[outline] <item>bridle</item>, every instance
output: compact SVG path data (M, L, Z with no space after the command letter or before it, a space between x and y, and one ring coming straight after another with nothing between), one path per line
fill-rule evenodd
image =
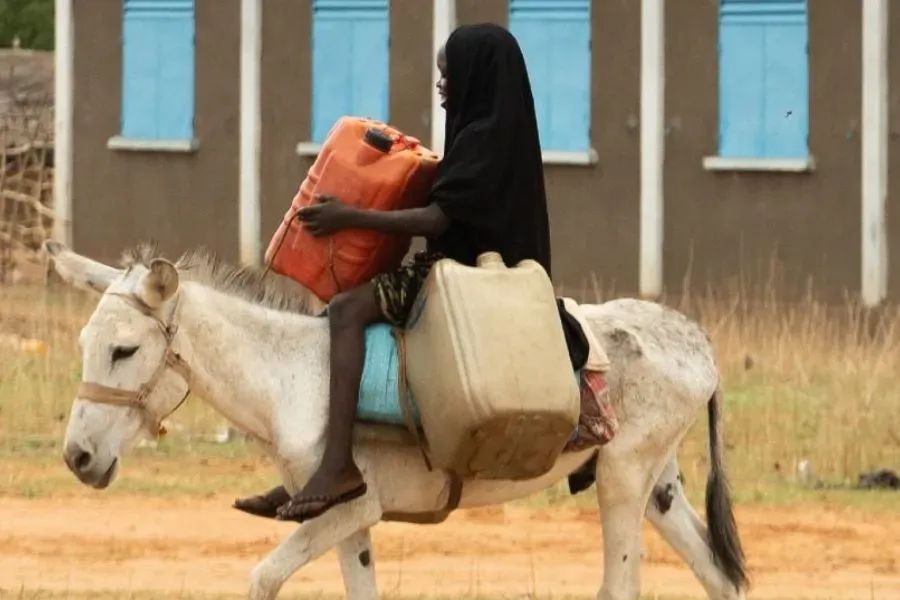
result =
M159 365L149 379L136 390L128 390L111 387L92 382L81 382L77 394L78 398L101 404L136 408L143 412L146 421L150 426L150 431L155 433L158 438L167 432L161 422L175 412L185 401L190 393L192 376L190 368L180 355L172 350L172 344L178 327L175 321L180 293L175 296L168 319L164 321L157 317L152 309L133 294L106 292L106 295L115 295L125 300L143 314L155 320L166 341L165 352ZM181 376L187 384L188 388L183 398L170 410L160 417L153 416L146 403L146 399L155 388L165 372L170 368Z

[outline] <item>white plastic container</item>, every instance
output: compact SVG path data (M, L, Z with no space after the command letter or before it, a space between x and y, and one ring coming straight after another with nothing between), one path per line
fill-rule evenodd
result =
M465 478L523 480L549 472L578 423L581 397L568 354L551 280L537 261L527 260L507 269L498 253L482 253L475 268L445 258L434 266L421 291L407 323L406 342L407 378L418 409L433 466L450 470Z

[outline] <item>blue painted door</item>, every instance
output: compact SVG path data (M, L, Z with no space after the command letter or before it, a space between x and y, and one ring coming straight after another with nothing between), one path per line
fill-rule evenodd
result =
M591 69L590 0L509 0L509 28L522 48L528 70L534 97L541 143L543 150L584 151L590 149L590 73Z
M193 135L194 105L194 0L125 0L123 31L123 80L121 122L123 137L150 139L190 139Z
M389 119L389 0L313 0L312 55L312 140L322 142L335 121L342 116L348 115L369 117L385 121Z
M808 43L807 8L805 0L721 0L719 38L719 137L720 155L730 157L757 158L805 158L808 153Z

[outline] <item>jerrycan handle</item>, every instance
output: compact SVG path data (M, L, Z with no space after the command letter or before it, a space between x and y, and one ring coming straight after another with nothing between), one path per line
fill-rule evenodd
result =
M505 264L500 253L493 251L488 251L479 255L477 259L477 264L478 268L494 269L495 270L505 268Z
M389 134L374 127L370 127L365 131L364 140L366 144L385 154L389 153L394 144L394 140Z

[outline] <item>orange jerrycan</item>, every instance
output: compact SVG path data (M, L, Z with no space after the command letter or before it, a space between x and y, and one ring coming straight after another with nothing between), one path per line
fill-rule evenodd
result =
M309 170L265 253L265 262L270 269L302 284L327 303L339 292L348 290L368 281L377 274L398 267L411 245L411 237L356 229L341 230L331 235L317 238L309 234L296 216L300 209L317 201L317 195L329 195L358 208L387 211L425 206L439 160L438 156L415 139L384 123L372 119L346 116L339 119L331 129L316 160Z

